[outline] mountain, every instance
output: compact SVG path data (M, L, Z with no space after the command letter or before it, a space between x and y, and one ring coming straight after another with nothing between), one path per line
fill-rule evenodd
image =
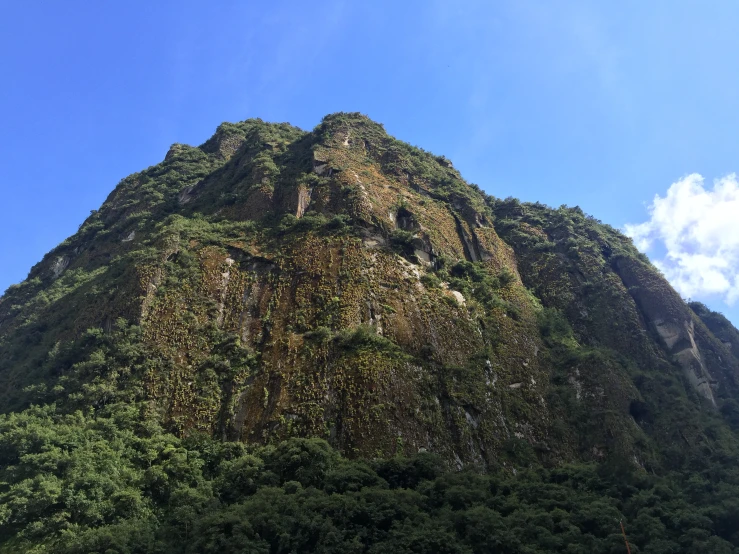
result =
M700 304L684 302L655 267L620 232L575 209L498 199L465 182L449 160L394 139L378 124L358 113L329 114L312 132L256 119L222 126L200 147L173 144L162 163L125 178L79 229L32 268L26 280L9 288L0 299L0 412L4 413L7 453L0 466L16 468L25 454L16 435L19 416L58 423L75 414L102 419L120 408L137 421L158 426L174 441L208 439L269 449L303 438L323 438L349 460L434 454L445 468L511 472L534 465L549 468L595 462L653 475L726 466L737 457L739 421L739 332L724 318ZM7 514L8 537L23 526Z

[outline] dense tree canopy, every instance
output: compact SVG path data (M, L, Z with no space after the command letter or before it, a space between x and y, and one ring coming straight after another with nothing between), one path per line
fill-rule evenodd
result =
M570 464L548 469L536 465L513 472L448 471L434 455L421 453L416 456L364 461L346 459L320 439L291 439L269 447L253 447L196 436L181 440L141 416L144 405L113 403L101 409L64 413L51 404L0 417L0 536L2 552L135 553L165 552L260 553L320 552L473 553L500 552L543 553L626 552L619 522L624 520L633 552L660 554L694 551L731 554L739 543L739 469L713 468L707 463L700 471L655 476L637 470L626 460L612 459L602 464Z

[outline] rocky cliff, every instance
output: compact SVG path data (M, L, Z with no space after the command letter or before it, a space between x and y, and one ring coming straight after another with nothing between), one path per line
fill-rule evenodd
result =
M714 439L706 425L730 426L739 373L739 333L701 305L687 305L626 236L575 209L497 199L466 183L450 161L389 137L383 127L360 114L328 115L313 132L255 120L223 125L200 147L173 144L162 163L125 178L78 230L33 268L25 281L10 288L0 300L0 410L9 412L39 401L95 408L119 399L144 400L148 410L178 434L206 433L224 439L266 444L292 436L324 437L350 457L433 451L454 465L504 465L535 457L547 463L579 459L600 459L615 452L648 469L709 447Z

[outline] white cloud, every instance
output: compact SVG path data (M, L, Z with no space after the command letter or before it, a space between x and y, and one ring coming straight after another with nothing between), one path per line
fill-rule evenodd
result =
M739 182L735 173L715 180L711 189L706 188L703 177L698 174L691 174L672 184L664 197L656 195L649 207L650 219L644 223L624 225L625 233L634 239L635 244L641 251L647 251L657 243L665 248L665 257L655 262L675 288L684 296L720 295L729 306L739 299Z

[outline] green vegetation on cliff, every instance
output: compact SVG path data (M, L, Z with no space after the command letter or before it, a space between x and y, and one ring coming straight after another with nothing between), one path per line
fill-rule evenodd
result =
M5 551L223 551L454 552L620 551L617 522L624 517L639 552L676 552L692 548L731 552L739 543L734 531L735 464L739 451L739 333L725 318L696 303L686 304L627 237L576 209L497 199L466 183L449 160L398 141L363 115L342 113L328 116L311 132L258 120L223 125L200 147L173 144L162 163L123 179L97 212L0 298L0 496L0 529ZM295 449L298 470L282 455Z

